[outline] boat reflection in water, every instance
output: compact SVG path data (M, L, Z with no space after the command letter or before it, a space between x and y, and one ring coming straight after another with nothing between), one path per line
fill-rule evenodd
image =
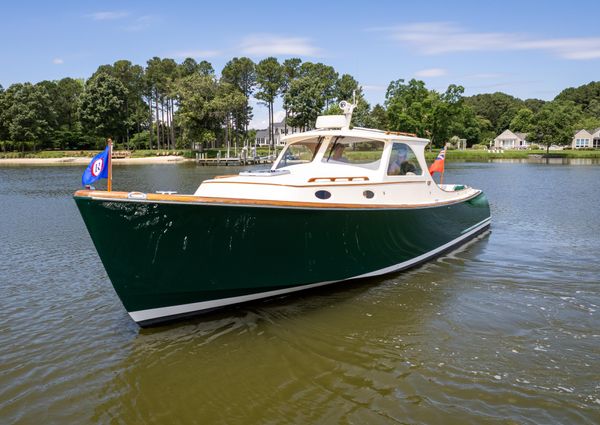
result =
M354 105L341 102L345 115L318 117L315 130L285 136L286 146L270 170L215 177L202 183L193 195L83 190L76 192L74 197L105 268L124 306L134 320L142 326L228 305L281 295L336 282L396 272L419 264L469 240L489 227L491 218L487 199L480 190L460 185L438 185L428 172L423 150L429 141L410 134L349 127Z

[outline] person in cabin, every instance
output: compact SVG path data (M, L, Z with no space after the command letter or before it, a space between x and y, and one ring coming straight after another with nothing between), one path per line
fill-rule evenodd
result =
M403 143L394 143L391 156L390 162L388 168L388 175L405 175L410 174L415 175L417 170L414 164L412 164L408 158L408 146Z
M338 143L334 145L333 151L331 156L331 160L338 162L348 162L348 160L343 156L345 148L345 145L341 144L342 143Z

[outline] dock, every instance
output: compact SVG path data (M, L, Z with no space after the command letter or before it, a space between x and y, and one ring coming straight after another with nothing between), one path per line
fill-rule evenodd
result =
M258 156L249 158L245 158L241 156L235 157L220 157L208 158L205 153L197 153L195 161L198 165L211 166L242 166L249 165L270 164L274 162L275 157L271 155L272 156Z

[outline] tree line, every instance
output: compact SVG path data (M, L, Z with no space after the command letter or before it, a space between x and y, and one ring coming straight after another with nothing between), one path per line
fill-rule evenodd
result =
M564 90L554 100L547 102L537 99L522 100L503 93L481 94L465 98L463 86L452 84L443 92L428 89L423 81L398 79L389 83L383 104L369 105L357 80L349 74L341 74L331 66L293 58L282 61L271 56L256 63L246 57L232 58L217 75L211 63L188 58L179 63L172 59L153 57L143 67L122 59L110 65L101 65L87 80L70 78L36 83L16 83L5 89L0 85L0 140L2 150L75 149L97 149L103 146L107 137L112 137L124 149L189 149L193 143L214 147L235 143L239 146L253 143L249 124L253 116L252 98L268 110L270 143L274 141L273 127L275 102L281 98L285 114L285 125L305 129L312 128L318 115L340 113L338 101L355 99L358 105L353 116L353 125L395 131L410 132L431 139L434 146L441 146L453 137L467 140L468 145L486 144L506 128L529 133L529 141L546 145L569 143L575 128L600 128L600 81Z

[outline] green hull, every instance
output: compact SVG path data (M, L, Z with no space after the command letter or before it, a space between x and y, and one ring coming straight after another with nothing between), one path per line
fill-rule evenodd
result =
M481 192L477 197L460 203L426 208L370 209L333 208L329 209L235 205L154 202L150 201L104 200L76 196L75 200L106 270L125 308L138 323L145 324L196 311L279 294L337 281L400 270L417 264L469 239L489 226L490 209L487 200Z

